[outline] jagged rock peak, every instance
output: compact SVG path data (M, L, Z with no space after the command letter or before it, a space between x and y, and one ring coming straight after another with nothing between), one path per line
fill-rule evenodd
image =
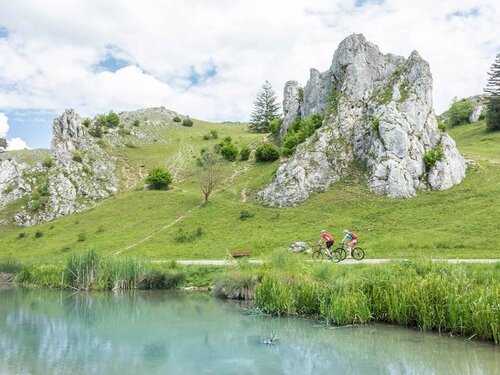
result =
M278 168L275 180L257 195L258 199L270 206L288 206L303 201L314 191L324 191L334 182L353 173L354 168L363 169L368 177L368 186L373 192L396 198L415 196L417 189L446 189L461 181L465 173L465 162L458 152L453 141L449 136L438 129L436 118L432 108L432 78L428 63L414 50L407 59L400 56L381 53L377 46L369 42L360 34L352 34L343 40L334 54L329 70L322 73L312 68L302 96L293 101L293 93L298 84L288 82L285 87L283 127L287 127L296 116L306 119L313 113L324 114L323 126L303 144L299 145L295 154ZM288 128L282 128L280 134L284 136Z

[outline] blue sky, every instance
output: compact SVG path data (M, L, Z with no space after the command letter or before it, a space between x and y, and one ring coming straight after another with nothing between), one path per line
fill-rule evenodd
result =
M443 111L454 96L463 97L481 93L487 78L486 73L500 49L500 2L492 0L355 0L254 0L216 0L212 1L172 0L167 2L120 0L54 0L48 1L0 0L0 136L11 140L11 147L46 147L50 145L52 120L66 108L72 108L85 117L112 110L121 111L161 105L191 116L215 121L248 119L256 92L264 80L270 80L280 97L285 81L293 79L306 83L311 66L323 71L329 67L333 53L341 40L352 32L361 33L383 51L408 56L415 48L430 64L434 80L434 105L437 112Z

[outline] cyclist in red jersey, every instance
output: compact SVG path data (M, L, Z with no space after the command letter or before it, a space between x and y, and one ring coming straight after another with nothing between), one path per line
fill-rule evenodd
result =
M328 250L330 251L331 246L334 244L334 237L328 233L327 233L325 229L321 230L321 238L317 245L319 245L325 242L327 243L325 244Z

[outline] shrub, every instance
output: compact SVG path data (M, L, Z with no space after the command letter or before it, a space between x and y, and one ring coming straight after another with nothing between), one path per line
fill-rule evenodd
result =
M85 118L82 123L82 125L88 128L91 124L91 120L89 118Z
M252 275L251 273L238 271L231 271L219 278L214 286L214 294L219 297L231 299L237 299L250 300L254 299L256 289L260 282L261 277L257 275Z
M47 168L51 168L54 164L54 162L52 158L50 157L45 158L42 162L42 165Z
M240 211L240 220L245 220L254 217L255 213L251 211L244 209Z
M140 126L140 121L139 119L135 119L133 122L133 126L138 127Z
M221 144L220 153L223 158L228 161L235 161L237 157L238 153L238 149L236 145L234 143L230 142L229 143L225 142Z
M80 232L77 237L78 242L82 242L85 241L87 237L85 232Z
M436 164L438 161L442 160L444 156L444 152L443 148L439 145L436 145L436 146L428 151L424 154L423 159L426 169L426 171L430 171Z
M41 230L37 230L35 233L35 238L41 238L43 236L43 232Z
M278 159L279 157L279 152L277 147L270 143L264 143L257 147L255 154L256 161L261 162L273 161Z
M373 131L377 132L379 131L380 121L378 117L373 117L371 123L371 127Z
M27 234L24 232L20 232L17 237L18 239L22 239L27 237Z
M116 127L119 125L120 121L120 119L118 115L112 111L106 117L106 125L111 128L112 127Z
M214 129L210 131L210 135L212 139L218 139L218 131Z
M465 124L469 122L469 118L474 108L473 104L469 99L464 99L458 100L455 98L452 103L446 114L447 121L448 125L453 126L458 125Z
M173 119L174 122L179 123L181 122L181 118L179 116L175 116Z
M245 161L249 159L251 152L250 148L247 146L245 146L241 148L240 153L240 159L243 161Z
M442 133L446 132L447 128L445 123L439 118L437 118L437 122L438 128Z
M73 153L72 160L76 162L82 163L83 159L83 155L82 152L78 151L74 151Z
M97 138L102 138L103 133L102 126L101 124L96 122L96 124L92 127L89 130L89 134L94 137Z
M279 135L280 129L283 122L283 119L281 118L275 118L270 122L269 127L270 132L275 136Z
M295 152L297 145L303 142L313 134L315 130L322 126L323 118L320 114L312 114L308 120L302 120L297 117L290 125L283 139L282 153L286 156L290 156Z
M211 138L210 134L204 134L202 138L204 139L202 140L207 140L211 139Z
M130 135L131 133L129 129L127 129L122 125L119 127L118 134L123 137L124 136Z
M172 181L172 177L170 172L164 168L158 167L151 170L146 178L145 182L149 185L151 189L160 190L164 190L168 189Z
M184 119L183 118L182 125L185 126L189 127L193 126L193 121L188 117Z

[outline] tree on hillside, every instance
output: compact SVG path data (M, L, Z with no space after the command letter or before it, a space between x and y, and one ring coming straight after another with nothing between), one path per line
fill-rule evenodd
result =
M4 151L7 147L8 145L6 139L2 138L0 138L0 151Z
M198 160L198 164L201 166L202 170L199 176L199 182L200 188L204 195L204 203L207 203L210 195L222 181L222 172L220 164L220 156L213 152L204 152Z
M279 112L280 106L277 102L277 96L270 83L266 80L264 84L261 87L254 102L254 109L251 115L250 124L250 131L254 132L263 133L269 132L269 126L272 120L279 117Z
M466 99L461 99L459 100L455 97L453 100L451 105L446 114L447 124L453 126L465 124L469 123L469 118L474 109L474 105L470 100Z
M495 61L492 66L490 72L488 72L489 78L486 87L485 91L487 95L486 100L487 113L486 111L487 128L490 130L500 130L500 52L496 57Z

